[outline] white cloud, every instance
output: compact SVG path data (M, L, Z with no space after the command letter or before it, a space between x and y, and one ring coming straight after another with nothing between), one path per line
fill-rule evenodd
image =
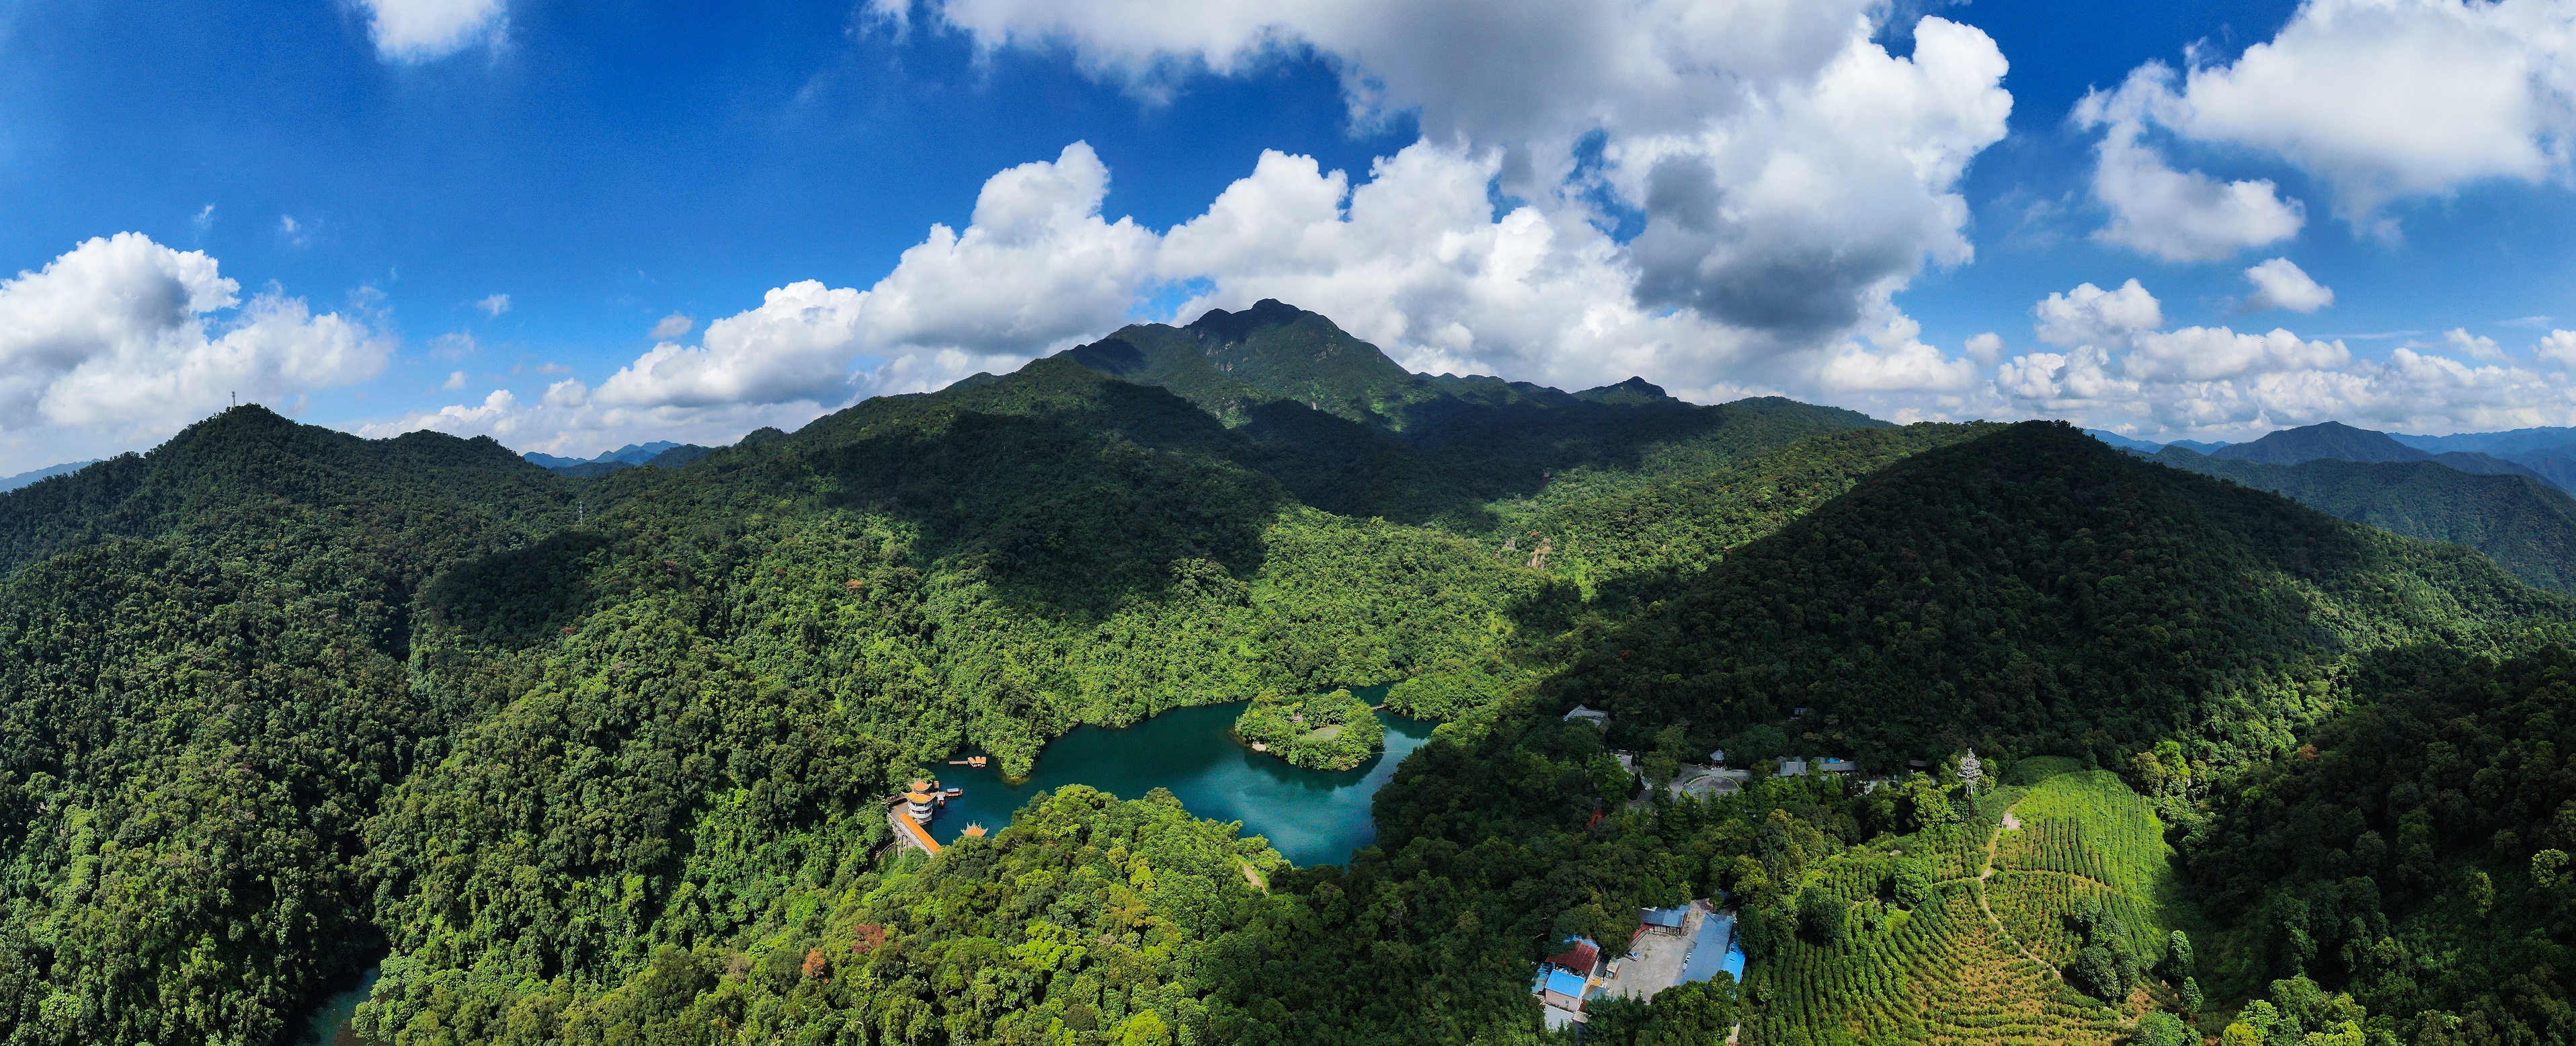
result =
M238 282L220 275L217 261L202 252L174 251L136 232L85 241L39 270L0 281L0 432L15 437L52 433L69 442L102 440L123 445L165 435L226 404L234 392L246 401L289 401L310 389L344 385L370 378L381 370L391 345L361 324L336 314L314 315L304 301L272 290L242 301Z
M1949 358L1936 348L1912 340L1874 351L1859 343L1847 343L1827 359L1817 374L1821 386L1832 390L1865 392L1951 390L1967 388L1976 381L1976 364L1970 360Z
M2246 302L2245 309L2250 312L2280 308L2308 314L2333 303L2334 292L2320 284L2287 258L2274 258L2244 270L2244 276L2257 287L2255 294Z
M2271 180L2220 181L2201 172L2175 170L2155 148L2142 141L2147 116L2171 94L2166 85L2172 74L2159 64L2138 69L2115 94L2089 93L2078 105L2074 117L2078 126L2109 128L2098 148L2093 194L2112 211L2113 221L2095 234L2098 238L2176 262L2214 260L2294 237L2305 223L2303 204L2280 198Z
M442 57L484 41L498 39L506 32L506 0L360 0L371 14L370 32L380 58L389 61L417 62Z
M460 360L475 354L480 348L478 340L469 331L453 331L438 335L430 339L427 351L432 358L451 361Z
M443 391L458 391L463 389L467 383L467 373L460 370L452 372L440 387Z
M484 312L487 316L495 318L510 311L512 304L510 295L506 293L495 293L475 302L474 307Z
M2542 361L2565 367L2576 367L2576 331L2552 330L2535 348L2535 354Z
M2336 420L2366 427L2419 432L2478 431L2576 423L2576 394L2564 374L2548 375L2511 363L2500 351L2480 365L2396 347L2385 359L2359 358L2340 340L2304 338L2280 328L2264 334L2197 326L2168 331L2142 325L2153 297L2132 281L2117 293L2082 288L2044 300L2034 310L2056 343L2069 346L2064 353L2027 353L1998 366L1992 391L2014 410L2060 417L2090 426L2171 438L2244 439L2281 427ZM2576 331L2543 340L2541 359L2576 364ZM2455 330L2449 344L2472 357L2490 353L2494 343ZM2119 323L2100 319L2114 312L2126 317Z
M2160 302L2133 277L2115 291L2105 291L2088 281L2065 293L2053 293L2032 309L2039 322L2033 330L2043 342L2061 346L2097 343L2123 347L2134 334L2159 328L2164 324Z
M308 224L300 221L291 215L280 215L279 234L290 246L299 248L309 245L311 230Z
M2168 74L2149 88L2156 121L2193 140L2261 149L2280 156L2335 187L2337 213L2361 227L2389 200L2447 194L2468 183L2492 177L2534 182L2568 171L2570 132L2576 129L2576 6L2561 0L2307 0L2271 40L2248 47L2234 62L2197 65L2175 91Z
M202 235L211 230L216 218L216 207L212 204L207 204L196 214L191 219L191 225L198 234Z
M628 408L600 404L592 398L590 389L577 380L567 379L550 384L534 404L523 401L509 389L495 390L478 403L452 405L356 426L353 431L366 438L386 438L425 428L466 437L490 435L516 450L585 457L626 444L665 439L707 445L727 445L760 426L796 430L826 411L816 404L729 404L697 408L675 407Z
M2150 332L2135 336L2133 349L2125 358L2125 374L2143 381L2205 381L2249 375L2339 367L2352 361L2351 352L2340 342L2305 341L2286 329L2276 329L2266 334L2238 333L2226 327L2194 327L2168 332Z
M2002 55L1981 31L1934 17L1914 23L1912 54L1898 59L1878 43L1884 9L1873 0L1805 4L1640 0L1615 8L1557 4L1324 1L1288 7L1245 0L1119 0L1072 6L1021 0L929 0L932 20L969 34L981 48L1066 46L1092 74L1165 98L1190 75L1242 73L1285 54L1318 54L1340 72L1357 122L1414 113L1425 139L1373 163L1363 183L1302 157L1268 152L1200 216L1161 234L1101 214L1109 173L1087 145L993 176L962 233L940 225L865 291L806 281L773 289L758 308L709 323L698 347L677 343L688 329L657 326L654 347L571 402L520 406L488 418L463 405L439 424L589 424L562 411L662 412L667 417L741 416L746 409L813 412L862 394L933 389L975 370L1000 370L1113 329L1141 310L1145 292L1197 287L1178 318L1273 296L1321 312L1417 369L1501 373L1575 388L1642 374L1698 398L1821 388L1872 404L1973 386L1976 362L1949 357L1909 335L1862 346L1855 333L1909 324L1890 299L1924 267L1969 261L1965 202L1954 189L1970 159L2003 136L2011 105ZM1631 247L1604 235L1595 201L1604 192L1646 212L1646 232ZM1498 216L1490 200L1497 184L1528 202ZM910 19L912 0L871 0L879 15ZM1599 141L1601 163L1578 169L1576 145Z
M2508 357L2494 339L2471 334L2462 328L2455 328L2445 334L2445 341L2451 348L2471 358L2491 362L2502 362Z
M1552 225L1592 214L1584 192L1603 188L1646 212L1646 230L1628 256L1632 290L1649 308L1688 307L1723 325L1766 331L1799 350L1817 350L1873 316L1925 265L1968 261L1965 202L1952 190L1970 158L2003 136L2012 98L2000 85L2007 63L1982 31L1934 17L1914 23L1912 56L1896 59L1875 41L1885 9L1873 1L1647 0L1591 5L1529 1L1459 4L1433 0L1328 0L1286 5L1255 0L1115 0L1075 5L1022 0L924 0L936 20L965 32L984 48L1065 46L1092 72L1161 98L1192 73L1238 74L1285 55L1318 54L1340 72L1355 119L1369 125L1392 113L1415 113L1427 143L1477 156L1500 151L1492 176ZM1605 164L1577 176L1576 144L1598 134ZM908 19L914 0L871 0L876 11Z
M694 319L684 314L674 313L656 322L648 333L648 337L658 341L676 339L684 336L696 327Z
M2000 361L2006 348L2005 343L1999 334L1992 332L1985 332L1968 338L1964 345L1965 355L1981 364L1994 365Z
M934 224L926 241L906 251L892 273L866 292L805 281L771 290L759 308L709 323L700 348L664 341L598 387L601 402L637 407L789 402L842 403L855 391L897 392L939 387L971 368L1012 368L1031 357L1118 326L1149 276L1156 237L1130 220L1105 221L1098 211L1107 191L1108 171L1088 145L1075 142L1054 161L1029 163L1001 172L986 182L965 232ZM883 362L854 389L849 366L863 355Z

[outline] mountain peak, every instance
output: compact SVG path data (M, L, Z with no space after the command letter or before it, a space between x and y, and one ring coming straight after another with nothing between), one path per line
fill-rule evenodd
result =
M1633 376L1618 383L1585 390L1575 393L1576 398L1590 402L1614 404L1638 404L1667 401L1672 399L1664 389L1638 376Z
M1339 333L1339 329L1329 319L1274 299L1264 298L1239 313L1214 308L1183 328L1203 337L1230 343L1243 341L1259 328L1290 325L1310 316Z
M2276 431L2250 443L2230 445L2211 453L2211 457L2287 465L2324 458L2361 462L2395 462L2431 460L2434 455L2405 445L2382 432L2358 428L2329 420L2315 425Z

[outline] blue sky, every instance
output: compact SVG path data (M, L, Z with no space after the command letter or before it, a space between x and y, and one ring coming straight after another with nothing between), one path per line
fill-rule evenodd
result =
M760 424L794 425L867 395L925 389L1094 338L1119 324L1278 297L1325 312L1409 364L1581 387L1639 374L1703 402L1774 391L1900 419L2055 416L2155 437L2233 438L2330 417L2384 430L2447 431L2576 423L2570 270L2569 86L2556 71L2576 19L2567 3L2331 0L2299 4L1632 0L1606 5L959 0L736 6L425 0L230 5L0 1L0 264L0 291L0 473L148 446L241 393L308 420L377 436L427 426L570 455L656 438L725 442Z

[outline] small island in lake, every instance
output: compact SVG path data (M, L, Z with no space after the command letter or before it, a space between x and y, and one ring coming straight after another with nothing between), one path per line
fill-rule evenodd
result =
M1284 698L1267 692L1252 702L1235 722L1234 732L1259 750L1280 756L1296 766L1314 769L1345 770L1357 767L1383 748L1385 729L1368 704L1344 689L1324 694Z

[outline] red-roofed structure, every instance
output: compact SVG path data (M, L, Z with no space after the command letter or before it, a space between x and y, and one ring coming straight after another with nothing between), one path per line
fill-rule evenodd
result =
M1578 938L1573 947L1567 951L1547 960L1547 964L1589 976L1599 963L1599 948L1593 941Z

